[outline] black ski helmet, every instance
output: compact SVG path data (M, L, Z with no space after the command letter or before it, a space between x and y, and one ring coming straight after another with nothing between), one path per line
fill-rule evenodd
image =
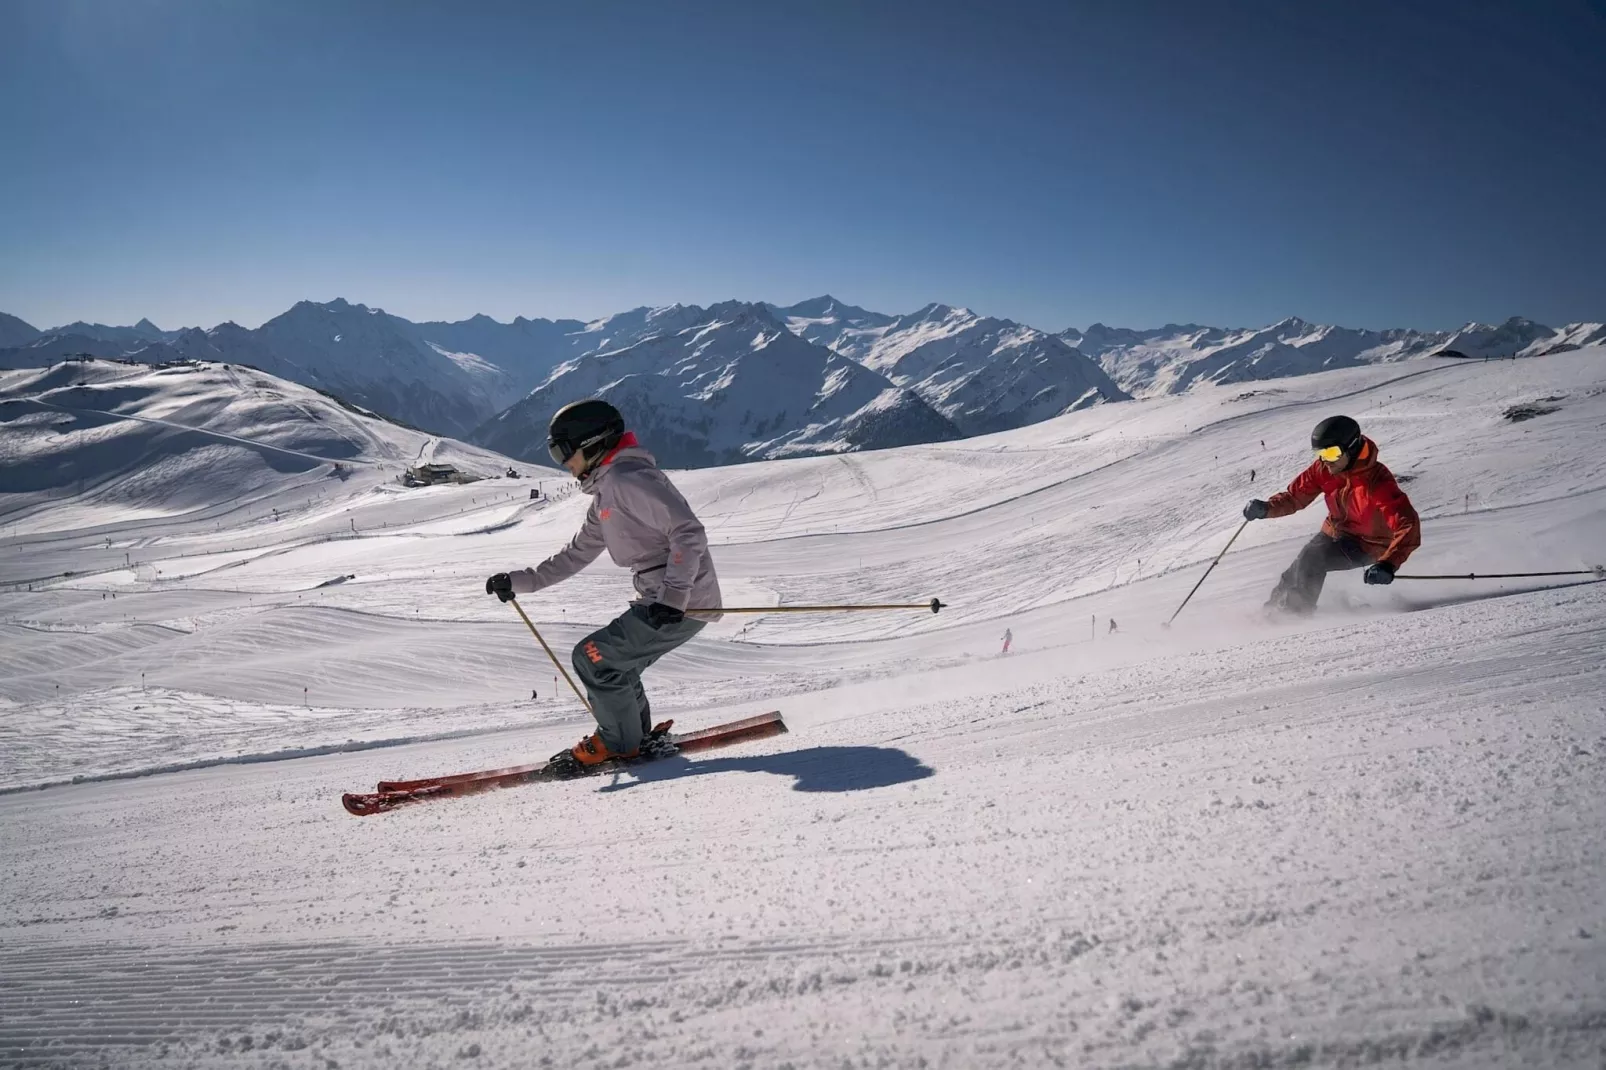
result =
M1322 420L1312 432L1311 445L1313 450L1320 450L1336 446L1341 448L1345 454L1353 457L1359 453L1362 443L1362 434L1359 424L1350 416L1338 415Z
M552 418L549 425L548 441L549 453L561 467L577 452L583 455L587 471L619 443L625 431L623 415L612 405L602 399L587 399L564 406Z

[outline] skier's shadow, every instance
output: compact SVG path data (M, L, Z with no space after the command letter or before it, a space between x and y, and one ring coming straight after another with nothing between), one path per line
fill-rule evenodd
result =
M795 777L794 790L808 792L845 792L892 786L933 776L935 771L901 749L866 746L820 746L767 755L711 758L702 759L678 756L630 768L631 780L617 779L599 791L620 791L635 785L726 772L759 772Z

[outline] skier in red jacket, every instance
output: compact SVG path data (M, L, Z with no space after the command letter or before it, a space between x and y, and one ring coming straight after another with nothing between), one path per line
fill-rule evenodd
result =
M1347 416L1334 416L1320 422L1312 433L1312 446L1318 458L1282 492L1267 500L1251 500L1242 511L1246 521L1290 515L1325 495L1329 514L1319 533L1311 539L1284 573L1265 606L1303 616L1314 612L1327 572L1366 567L1364 581L1369 584L1390 584L1398 568L1420 544L1420 521L1412 505L1388 469L1379 462L1377 445L1362 434L1358 422Z

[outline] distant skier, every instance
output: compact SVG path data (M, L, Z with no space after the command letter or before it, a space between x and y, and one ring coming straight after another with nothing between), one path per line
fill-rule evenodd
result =
M1009 654L1012 641L1012 631L1007 627L1002 640L1003 644L1001 654Z
M496 574L486 581L486 591L506 602L518 594L536 593L576 574L606 550L615 564L632 569L636 597L628 610L605 627L585 637L573 650L573 663L588 692L599 730L552 760L579 768L621 757L636 757L651 727L650 706L641 681L642 672L667 653L689 640L719 613L687 617L687 607L719 607L721 594L703 527L685 500L626 426L622 415L610 403L594 398L564 406L550 420L548 440L550 455L578 479L581 490L594 497L580 530L565 548L534 568Z
M1118 630L1116 621L1113 617L1109 619L1108 634L1115 634Z
M1253 484L1256 478L1257 472L1255 469L1251 469L1250 478L1251 484Z
M1304 616L1314 612L1327 572L1367 567L1364 579L1367 584L1390 584L1397 569L1420 544L1420 524L1416 511L1387 468L1378 461L1378 446L1362 434L1358 423L1348 416L1334 416L1320 422L1310 438L1318 458L1282 492L1267 500L1251 500L1242 511L1246 521L1291 515L1325 494L1329 515L1320 532L1312 538L1281 577L1265 606Z

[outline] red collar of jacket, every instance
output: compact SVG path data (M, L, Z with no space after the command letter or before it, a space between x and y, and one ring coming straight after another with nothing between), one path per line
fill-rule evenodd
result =
M600 468L611 464L619 452L625 449L639 446L639 441L632 431L625 431L618 444L603 457L596 467Z

